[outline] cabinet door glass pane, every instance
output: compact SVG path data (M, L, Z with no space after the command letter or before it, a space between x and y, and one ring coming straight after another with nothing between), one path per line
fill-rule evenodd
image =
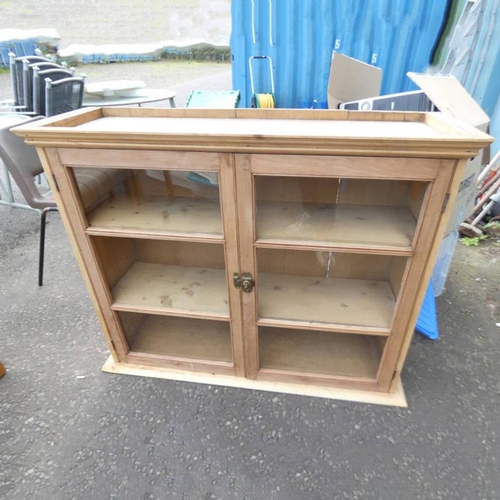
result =
M309 251L258 248L257 253L258 278L257 282L258 312L259 318L286 321L326 323L327 324L389 329L406 264L407 258L379 255L352 254L339 252Z
M230 328L229 322L225 322L144 314L124 312L120 312L119 316L121 324L131 351L137 353L152 354L181 360L186 359L205 361L218 361L231 363L233 359Z
M195 172L168 170L136 170L101 168L73 168L74 177L88 225L93 228L174 234L223 235L220 205L218 173L212 172Z
M94 246L96 250L113 299L113 310L145 310L161 314L184 315L199 317L229 318L229 306L223 244L217 244L110 237L93 237Z
M256 218L256 232L257 240L271 240L301 242L321 242L360 247L382 246L387 247L410 248L428 184L421 182L386 180L255 176Z
M344 334L336 332L326 332L280 328L259 327L259 361L261 369L270 369L283 371L302 372L320 375L333 376L342 376L375 379L378 371L385 341L384 337L364 335Z

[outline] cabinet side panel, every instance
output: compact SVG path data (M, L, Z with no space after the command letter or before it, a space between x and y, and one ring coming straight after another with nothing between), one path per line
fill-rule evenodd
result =
M414 216L415 220L419 219L421 209L424 202L426 191L429 184L422 182L414 182L410 184L408 190L407 201L407 205L413 216Z
M117 283L135 261L135 254L134 241L122 238L102 238L98 237L93 239L94 246L98 255L103 273L110 289Z
M449 188L450 197L436 232L428 258L422 280L423 284L419 290L412 313L409 319L409 325L413 328L417 321L421 306L423 302L427 288L441 244L443 238L445 234L446 228L454 206L458 192L459 185L463 176L463 172L469 159L463 159L456 162L451 184ZM395 370L396 376L394 377L390 388L391 392L395 391L397 387L399 377L405 362L411 342L411 335L407 335L402 345Z
M78 200L77 191L74 178L61 163L56 149L49 148L45 150L45 160L51 168L55 179L60 190L60 195L58 203L62 206L75 242L75 252L79 257L79 261L90 294L96 307L99 316L102 320L104 334L111 351L118 361L125 361L125 357L128 351L128 346L116 314L111 309L112 298L94 245L89 236L85 234L86 223L84 213Z
M423 214L421 228L415 248L415 253L410 265L399 305L397 309L392 334L387 343L379 374L379 383L381 391L388 391L399 377L413 333L419 311L433 267L436 255L436 250L439 246L443 230L443 220L445 225L449 216L449 212L442 214L442 209L447 193L451 193L455 199L458 185L457 168L457 162L453 160L440 160L436 178L430 187L427 204Z
M68 235L85 283L102 328L107 345L115 361L124 361L128 348L125 340L120 334L116 319L104 300L105 294L101 279L98 275L98 269L94 261L88 259L92 252L90 243L84 233L84 228L82 224L82 218L78 216L79 208L74 202L70 193L62 164L56 148L36 148L50 184L53 195L56 200L66 231Z

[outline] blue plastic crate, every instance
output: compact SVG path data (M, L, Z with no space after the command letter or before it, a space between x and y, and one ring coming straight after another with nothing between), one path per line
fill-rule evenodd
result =
M432 340L435 340L439 338L439 331L438 327L437 314L433 284L431 280L427 289L425 297L421 307L420 313L417 321L416 330L420 333Z

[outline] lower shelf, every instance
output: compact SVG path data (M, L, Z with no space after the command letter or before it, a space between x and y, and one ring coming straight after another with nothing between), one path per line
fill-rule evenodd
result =
M379 393L371 391L356 390L279 382L274 382L259 380L252 380L240 377L206 373L198 373L190 371L155 367L137 364L115 362L111 355L102 368L103 372L118 374L122 374L196 383L273 392L348 401L399 407L408 407L402 385L399 379L393 393Z
M347 377L367 379L376 379L382 353L384 338L365 335L359 335L262 327L259 327L259 354L260 368L292 372L301 372L319 375Z
M229 323L216 321L129 313L120 312L120 319L128 341L130 350L134 352L179 359L187 359L205 361L215 361L232 363L233 359L230 327Z

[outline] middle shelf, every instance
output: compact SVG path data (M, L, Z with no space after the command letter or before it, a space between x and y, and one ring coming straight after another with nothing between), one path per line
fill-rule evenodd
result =
M395 256L302 250L257 248L256 253L255 291L257 299L254 319L261 325L349 332L362 332L388 336L408 258ZM101 236L91 236L108 285L114 310L225 321L231 321L228 288L234 284L226 269L224 244L220 243L207 243Z
M342 279L263 273L259 275L258 288L259 316L266 319L312 323L325 323L389 329L395 305L396 298L389 282L380 280Z
M184 314L200 316L213 316L219 318L229 318L229 306L227 289L226 272L222 269L213 269L141 262L135 262L113 288L112 293L114 301L113 306L114 310L147 310L161 313Z
M112 309L122 311L143 312L229 321L229 300L225 264L224 245L220 243L204 243L134 238L90 236L112 297Z

